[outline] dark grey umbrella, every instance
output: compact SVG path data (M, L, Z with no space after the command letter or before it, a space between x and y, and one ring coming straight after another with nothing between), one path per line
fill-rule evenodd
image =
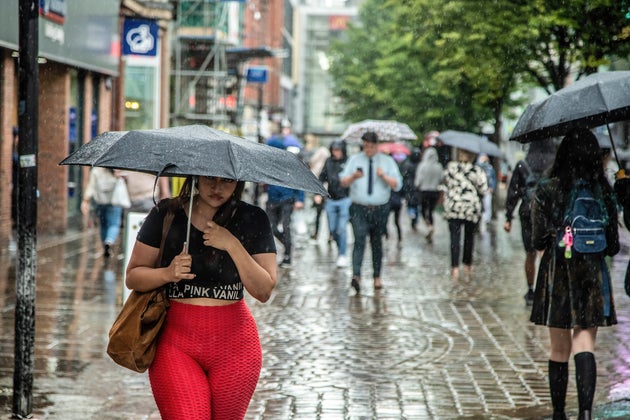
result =
M528 105L516 124L510 139L524 143L547 138L564 135L571 129L581 127L591 128L618 121L630 119L630 71L611 71L592 74L583 78L540 101Z
M60 162L61 165L84 165L138 171L164 176L214 176L246 181L271 184L327 195L326 190L304 162L296 155L287 151L248 140L202 125L192 125L160 129L106 132L96 137Z
M437 139L442 142L442 144L462 149L478 154L486 154L490 156L502 157L503 153L497 145L491 142L486 138L473 133L454 130L446 130L438 135Z
M82 165L121 169L150 173L159 176L210 176L277 185L329 196L321 183L302 160L291 152L244 139L203 125L192 125L161 129L106 132L96 137L60 162L60 165ZM191 229L189 220L187 238Z
M363 121L349 125L342 135L341 138L349 142L358 142L361 140L361 136L366 132L371 131L376 133L380 141L391 141L412 140L416 140L417 136L407 124L391 120L363 120Z

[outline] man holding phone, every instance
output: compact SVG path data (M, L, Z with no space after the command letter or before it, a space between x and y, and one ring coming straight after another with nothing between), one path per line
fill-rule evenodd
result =
M349 196L352 202L350 209L350 220L355 238L352 256L352 264L353 272L351 286L360 294L361 269L367 238L369 234L372 254L372 261L374 284L374 290L382 289L381 272L383 252L382 247L382 237L385 233L389 211L389 202L391 191L399 191L402 187L402 177L397 164L391 156L378 152L378 136L373 132L365 132L362 137L362 151L350 157L343 170L339 175L342 186L350 188Z

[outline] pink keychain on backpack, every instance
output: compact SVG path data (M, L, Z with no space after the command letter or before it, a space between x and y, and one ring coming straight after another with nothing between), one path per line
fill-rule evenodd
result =
M564 235L562 241L564 243L565 249L565 259L569 259L572 257L572 253L571 248L573 244L573 237L570 226L566 226Z

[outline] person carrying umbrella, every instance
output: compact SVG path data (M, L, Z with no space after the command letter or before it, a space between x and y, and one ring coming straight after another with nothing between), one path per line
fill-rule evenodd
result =
M527 287L527 291L524 297L527 305L532 305L534 294L534 285L537 253L531 241L532 226L531 217L531 200L539 179L545 171L549 169L555 157L555 146L552 139L531 142L525 159L518 162L515 167L508 187L505 205L505 217L504 230L509 233L512 227L513 213L520 201L518 212L520 222L522 242L526 253L524 267Z
M615 308L605 257L617 254L620 248L618 235L617 206L613 190L606 178L600 156L600 149L594 134L586 128L570 130L561 142L548 177L540 182L532 202L532 242L535 249L544 251L540 264L530 320L534 324L549 327L550 351L548 366L549 384L555 419L567 419L564 412L568 378L568 362L572 353L574 359L579 412L578 419L591 419L597 372L594 350L598 327L612 326L617 323ZM585 185L607 218L603 250L595 253L581 253L571 237L573 230L566 220L567 209L575 209L572 198L575 194L574 185ZM558 240L559 232L565 232L562 241ZM588 221L594 216L589 214Z
M383 252L382 247L382 237L385 233L388 215L390 210L389 205L391 190L398 191L402 188L402 177L397 164L392 157L378 152L378 137L375 132L367 131L362 136L362 151L350 157L339 175L341 186L350 188L349 196L352 202L350 209L350 220L355 238L352 257L352 265L353 273L351 283L356 292L360 292L361 269L365 250L367 236L369 235L372 252L372 265L375 291L382 288L381 273Z
M195 189L194 177L188 176L177 198L163 200L152 209L139 230L126 271L126 284L128 288L142 292L166 285L170 306L157 346L155 358L149 369L149 377L155 401L163 419L240 419L244 417L258 380L262 364L261 346L255 322L243 298L245 290L259 302L266 302L276 284L276 248L268 217L262 209L240 200L245 182L223 177L200 176ZM165 243L161 260L157 262L165 217L170 211L174 215ZM186 242L188 219L191 225L189 242Z

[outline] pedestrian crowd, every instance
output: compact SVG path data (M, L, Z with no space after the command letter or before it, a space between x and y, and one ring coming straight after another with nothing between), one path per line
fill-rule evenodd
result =
M504 204L504 231L511 233L514 210L518 209L524 253L525 301L531 310L530 322L549 328L550 346L548 373L554 419L564 419L570 356L574 360L580 419L590 419L596 383L595 342L598 328L617 324L607 259L619 252L618 215L621 209L630 208L630 196L615 183L618 200L611 184L607 156L590 130L577 128L566 135L557 148L554 140L532 142L525 157L517 162L508 180L506 202L497 204L498 164L489 156L458 147L446 156L437 132L429 132L419 148L410 148L406 154L382 152L378 133L369 130L362 134L357 153L349 153L347 141L336 139L326 147L311 138L307 148L285 127L266 141L267 145L294 153L304 160L329 194L308 196L314 215L309 237L316 242L322 233L336 251L336 269L350 267L349 284L357 296L366 290L365 277L371 277L374 293L395 282L383 277L383 240L391 239L403 247L401 215L405 209L413 231L432 243L438 207L448 227L450 250L449 272L454 281L463 275L472 280L476 235L484 233ZM177 197L172 199L168 183L104 168L92 168L81 208L84 214L97 213L104 256L109 258L121 228L124 208L148 212L131 253L126 282L128 288L143 292L167 284L171 308L149 374L156 402L165 418L181 417L191 406L205 417L219 415L242 419L261 369L260 343L254 322L242 299L244 289L261 302L267 301L276 281L276 267L292 267L294 260L296 213L303 219L307 193L298 189L265 184L265 211L241 199L246 184L242 181L215 177L188 177ZM125 205L114 201L116 186L125 179L129 204ZM372 270L365 274L364 257L369 243ZM170 213L174 217L171 230L162 230ZM160 245L161 236L168 234L167 245ZM390 214L394 231L388 231ZM191 203L187 214L182 203Z
M438 205L450 232L450 272L454 281L460 277L460 266L469 280L473 269L475 236L485 232L500 208L504 208L504 231L511 233L513 215L517 207L524 253L525 301L531 311L530 322L548 328L550 340L548 375L554 419L566 419L565 408L569 369L569 357L573 357L578 400L579 419L591 419L597 372L595 353L597 329L617 324L607 259L619 252L618 213L623 204L630 209L630 192L615 202L612 173L617 171L610 159L610 151L600 147L594 134L588 129L577 129L568 133L559 144L551 139L531 143L524 159L517 162L511 176L502 178L507 189L505 203L493 203L499 186L498 165L486 154L479 154L460 148L455 150L451 160L441 162L436 132L420 149L411 150L402 162L378 150L379 139L375 133L367 132L361 138L361 151L348 157L343 140L334 141L330 147L330 155L318 177L328 188L326 211L330 234L338 248L337 267L345 267L347 249L346 222L354 235L351 263L350 285L358 296L363 289L362 272L365 249L368 241L371 249L373 289L376 293L385 286L382 276L383 238L392 238L400 247L403 241L400 225L400 213L406 208L412 231L417 232L419 220L423 222L422 230L427 242L431 243L435 221L434 214ZM589 212L590 219L601 220L597 237L593 226L582 226L583 212ZM586 209L586 202L591 202L597 211ZM586 230L590 236L583 240Z

